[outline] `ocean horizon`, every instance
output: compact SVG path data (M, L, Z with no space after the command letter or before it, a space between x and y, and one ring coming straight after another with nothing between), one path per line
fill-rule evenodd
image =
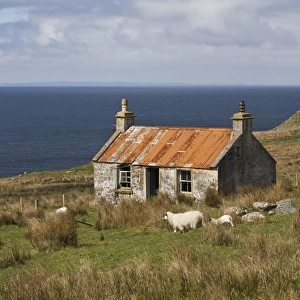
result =
M0 177L6 177L26 173L42 171L66 169L85 164L91 161L93 157L105 143L113 133L116 113L121 110L121 99L128 99L128 109L136 114L135 125L158 126L220 127L232 127L231 116L238 111L239 102L243 100L246 105L246 111L253 115L253 131L263 131L272 129L279 125L300 109L300 87L232 86L177 86L105 86L65 87L0 86L0 124L1 128L0 141Z

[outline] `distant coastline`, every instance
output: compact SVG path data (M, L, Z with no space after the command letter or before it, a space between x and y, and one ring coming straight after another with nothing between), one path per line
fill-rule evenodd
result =
M13 83L5 83L7 82L0 83L0 87L170 87L174 86L179 87L237 87L299 87L300 85L272 85L270 84L266 85L240 84L242 83L230 84L215 83L207 84L193 83L175 82L165 82L161 83L155 82L123 82L119 81L113 82L104 82L82 81L55 81L53 82L35 82Z

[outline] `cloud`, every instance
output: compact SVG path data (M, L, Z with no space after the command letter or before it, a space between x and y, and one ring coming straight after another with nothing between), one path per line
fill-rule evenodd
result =
M223 74L233 74L225 78L248 80L254 67L274 72L283 69L299 68L298 56L300 39L299 13L300 5L297 0L243 0L153 0L103 1L89 0L83 1L39 0L2 0L0 4L0 66L7 71L5 77L0 75L0 82L5 80L13 81L19 78L36 81L41 78L49 80L73 80L83 78L91 80L157 81L155 80L170 81L175 80L192 82L199 81L222 81ZM13 71L18 65L31 70L30 76ZM267 72L261 80L267 81ZM61 72L53 72L54 67Z

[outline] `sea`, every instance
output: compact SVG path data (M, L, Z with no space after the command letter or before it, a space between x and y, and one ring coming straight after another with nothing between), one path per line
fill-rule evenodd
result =
M128 110L135 113L135 125L166 126L213 127L232 127L231 116L237 112L240 101L245 101L246 111L253 115L253 131L261 131L273 129L291 116L300 109L300 87L208 86L146 86L68 87L0 87L0 177L8 177L28 173L42 171L66 169L85 164L90 162L94 156L114 132L115 116L117 112L121 110L121 102L124 97L128 100Z

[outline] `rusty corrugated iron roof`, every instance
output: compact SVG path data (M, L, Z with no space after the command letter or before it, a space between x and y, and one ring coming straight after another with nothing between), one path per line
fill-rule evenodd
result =
M97 157L96 162L106 163L131 164L147 166L170 167L207 168L209 168L213 162L229 142L233 128L207 128L185 127L167 127L161 126L157 127L139 126L132 126L125 132L119 135L114 141L103 153L100 157Z

